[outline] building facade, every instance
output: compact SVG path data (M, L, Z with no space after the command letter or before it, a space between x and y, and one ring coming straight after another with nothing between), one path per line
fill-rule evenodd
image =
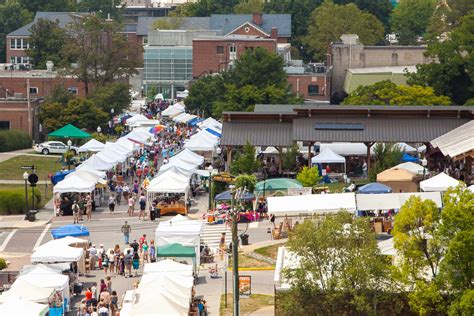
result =
M29 100L26 98L16 98L14 97L4 98L3 95L0 99L0 130L11 130L15 129L24 131L30 134L34 140L39 140L40 129L37 114L41 99L37 98L33 98Z
M332 85L331 97L334 102L339 102L346 96L343 88L346 75L348 69L357 68L389 67L396 66L413 66L430 62L430 59L424 56L426 50L426 46L365 46L360 43L357 35L351 34L346 34L341 36L341 42L331 43L330 50L330 57L327 64L332 68L331 75L331 87Z

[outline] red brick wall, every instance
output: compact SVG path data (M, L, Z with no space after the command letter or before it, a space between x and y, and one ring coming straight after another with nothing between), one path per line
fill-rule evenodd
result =
M244 24L233 32L230 34L237 35L245 35L258 36L264 38L270 38L270 36L268 36L252 26L248 24ZM288 42L288 38L284 37L279 37L278 35L277 39L277 43L286 43ZM246 32L245 29L247 27L249 28L249 32Z
M18 129L22 130L26 132L30 132L31 128L28 128L28 105L26 100L10 101L2 100L0 103L0 121L10 121L10 129ZM35 101L31 101L30 105L31 111L31 125L35 124L35 113L34 109L39 103Z
M66 88L76 87L78 92L78 96L85 96L84 84L80 82L73 78L54 78L32 77L30 80L30 88L34 87L38 88L38 95L30 95L30 97L44 97L49 95L55 86L62 84ZM25 98L27 95L27 78L15 77L14 78L14 74L18 71L14 71L12 77L0 77L0 88L9 90L9 95L13 95L15 93L22 93ZM91 87L88 88L91 90Z
M330 81L329 77L325 74L306 74L302 75L288 75L288 81L290 84L293 92L302 97L306 99L309 99L321 101L326 101L330 100ZM308 85L318 85L319 89L319 95L309 95L308 90Z
M27 50L23 50L11 49L10 46L10 39L13 38L29 38L27 37L6 37L6 58L5 63L10 63L10 57L13 56L17 57L18 56L27 56L26 51Z
M136 46L136 49L133 55L133 58L137 59L140 63L139 67L143 67L143 37L141 36L137 36L136 33L125 33L127 36L127 40L131 45Z
M197 40L193 42L193 79L211 73L215 73L228 68L229 62L229 47L234 43L237 48L237 58L244 52L246 48L254 47L261 47L266 49L271 52L276 52L276 41L248 41L224 40L220 41L208 40ZM217 54L217 46L223 46L224 50L223 54Z

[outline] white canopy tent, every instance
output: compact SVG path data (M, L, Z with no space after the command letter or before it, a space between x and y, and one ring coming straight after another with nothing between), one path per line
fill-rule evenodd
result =
M108 161L110 160L105 160L96 154L92 156L75 169L80 170L100 170L104 171L112 169L116 164L116 162Z
M393 237L391 238L380 241L377 242L377 245L382 255L387 255L396 256L397 254L396 250L394 246L394 241Z
M132 117L131 117L126 120L126 124L131 125L137 123L135 122L144 121L150 120L148 118L141 114L137 114Z
M210 117L197 124L199 127L203 129L207 128L218 127L221 131L222 129L222 123L218 122L218 121L211 117Z
M335 153L342 156L366 156L367 154L367 146L363 143L321 143L319 144L320 148L320 152L322 152L327 149L329 149Z
M471 153L471 156L474 149L474 119L468 122L431 141L434 148L439 148L443 155L453 158L458 156L462 157L464 155Z
M67 175L66 175L65 179L71 178L71 177L75 176L90 182L106 184L105 177L105 173L100 171L84 170L78 170L74 172Z
M157 283L160 287L165 287L167 291L175 297L179 297L183 299L191 299L191 291L193 286L194 280L193 275L182 275L178 273L172 272L167 273L149 273L142 276L139 287L147 287L147 283ZM192 268L189 264L188 266Z
M474 185L472 185L468 187L469 190L474 193Z
M422 166L413 162L403 162L405 163L401 163L391 168L392 169L403 169L410 172L414 174L421 175L425 173L426 175L428 172L428 170Z
M346 210L353 213L356 209L355 193L334 193L332 194L318 194L294 196L272 197L267 197L268 205L268 211L276 216L294 215L303 214L316 214L333 213L342 210Z
M86 193L92 192L95 188L95 186L98 181L84 178L84 175L78 174L75 172L72 173L66 178L55 185L53 189L53 193L67 193L71 192Z
M187 177L190 178L194 172L193 170L189 170L181 168L175 165L171 165L171 167L167 169L163 170L160 169L156 176L158 177L168 172L172 172L176 174L182 175Z
M161 115L167 117L172 117L184 112L184 108L178 107L180 106L174 105L176 106L170 106L166 109L163 111L162 111Z
M325 164L332 163L343 164L344 166L344 174L346 171L346 161L345 157L342 156L335 153L331 150L331 149L327 148L322 151L316 156L311 159L311 163L314 164L318 164L327 163Z
M197 169L197 165L195 164L180 160L171 160L166 164L161 166L159 170L160 172L161 173L173 167L178 167L185 170L190 171L195 171L193 170Z
M194 164L199 165L203 164L204 162L204 157L197 154L186 148L180 152L176 155L171 158L169 162L176 160L180 160Z
M157 262L151 263L145 263L143 271L144 275L149 274L164 273L168 273L181 275L186 276L193 276L193 270L192 266L174 261L172 260L166 259Z
M440 173L440 174L426 180L420 182L420 189L423 191L433 191L440 192L445 191L450 187L455 187L461 183L457 180L444 173Z
M155 239L157 246L163 246L168 244L177 243L181 244L184 246L196 246L196 263L198 267L200 264L200 243L203 223L198 221L193 221L186 217L181 215L177 215L168 221L160 222L155 231Z
M104 144L94 139L91 139L83 145L77 150L80 152L97 152L102 150L105 146Z
M133 131L123 137L132 141L142 143L146 143L155 136L153 134L149 132L147 128L135 128Z
M44 244L37 248L35 252L31 256L31 261L34 263L44 263L67 262L73 262L77 261L81 259L83 255L83 249L81 248L70 247L69 239L61 238L63 239L52 240Z
M0 315L36 316L42 316L47 314L49 310L48 305L44 304L40 304L26 300L21 299L10 299L1 304L0 305Z
M219 142L219 138L209 133L204 130L194 135L184 144L184 148L186 148L192 151L212 151L215 149Z
M177 123L186 123L192 120L198 116L186 113L182 113L180 114L175 116L172 120Z
M174 171L170 169L154 178L150 181L149 185L148 190L155 185L164 182L176 181L180 182L184 184L189 184L190 177L185 175L181 173L174 172Z
M190 188L189 183L185 183L176 179L172 177L168 177L163 180L163 181L155 183L150 183L150 184L147 189L147 193L181 193L186 195L186 198Z
M4 291L0 297L0 301L3 302L7 301L11 299L19 299L39 303L48 303L48 299L50 298L54 291L54 289L50 288L46 288L35 285L22 279L17 279L12 285L8 291Z
M109 143L109 144L105 146L107 147L97 154L98 156L106 161L112 161L116 163L124 163L127 159L128 157L131 153L125 151L118 146L112 143Z
M411 192L407 193L394 193L372 194L356 194L357 210L365 211L366 210L379 210L400 209L407 200L412 196L417 196L424 200L432 200L440 209L442 206L442 198L440 192Z

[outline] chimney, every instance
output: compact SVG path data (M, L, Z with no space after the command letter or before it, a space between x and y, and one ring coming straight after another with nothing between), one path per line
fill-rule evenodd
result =
M50 73L52 72L54 65L55 64L51 61L47 61L46 64L47 72Z
M252 21L255 25L260 26L264 23L263 22L262 13L252 13Z
M274 40L278 39L278 28L276 27L271 27L271 34L270 38L272 39L276 39Z

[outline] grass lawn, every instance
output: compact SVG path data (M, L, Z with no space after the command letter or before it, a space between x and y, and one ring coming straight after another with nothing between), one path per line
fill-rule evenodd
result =
M48 181L48 185L46 189L46 196L45 193L45 186L44 181L39 182L37 186L36 186L34 191L39 190L41 194L41 201L38 206L37 208L39 209L43 207L53 196L53 186L49 180ZM23 193L24 191L24 185L18 184L0 184L0 191L3 190L18 189L22 190ZM31 190L31 187L28 187L28 190Z
M283 243L279 244L277 244L260 248L255 249L254 252L263 256L264 256L274 259L272 260L277 260L278 250L279 247L285 244Z
M239 263L238 261L239 268L274 268L274 265L264 261L258 260L249 256L239 253ZM229 267L232 267L232 260L230 256L229 259Z
M257 294L253 294L248 298L240 298L240 314L244 315L252 313L264 307L273 306L274 304L274 297L271 295ZM225 306L225 295L221 295L220 310L220 315L223 316L232 315L232 310L233 308L232 301L233 303L232 294L227 294L227 300L228 304L226 309Z
M42 157L34 156L28 156L24 155L22 156L17 156L2 162L0 162L0 179L9 180L23 180L22 176L25 171L30 172L30 170L25 170L21 169L21 166L26 166L35 165L36 169L36 174L38 175L40 183L44 184L44 180L47 179L49 173L53 173L53 174L57 171L61 170L62 166L60 161L62 156L46 156Z
M323 184L320 186L327 186L332 193L338 193L343 192L343 190L344 188L349 186L349 185L342 182L337 182L339 183L333 183ZM354 184L357 185L364 185L371 182L367 179L355 179L357 180L353 180Z

